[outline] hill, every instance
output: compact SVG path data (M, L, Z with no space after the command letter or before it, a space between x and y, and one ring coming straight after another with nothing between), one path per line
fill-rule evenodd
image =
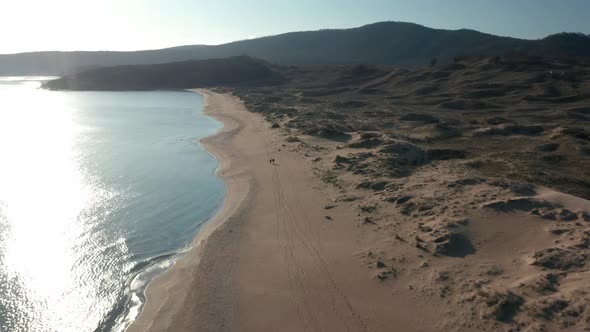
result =
M282 81L282 76L266 62L245 56L239 56L223 59L195 60L163 64L147 65L117 66L93 69L70 75L45 83L44 88L55 90L138 90L173 89L180 89L215 86L221 85L234 87L243 85L254 86L262 84L272 84Z
M532 55L553 56L590 56L590 37L582 34L564 33L549 36L539 40L527 40L497 36L466 29L456 30L434 29L411 23L393 22L382 22L351 29L334 29L288 33L212 46L203 45L183 46L158 50L127 52L40 52L0 55L0 75L63 75L94 67L151 64L236 56L244 54L274 63L286 65L317 64L350 64L363 63L392 65L410 68L427 64L435 57L444 62L460 55L500 55L510 52L519 52Z

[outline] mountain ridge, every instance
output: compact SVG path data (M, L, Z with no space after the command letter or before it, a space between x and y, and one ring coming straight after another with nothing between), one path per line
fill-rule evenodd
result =
M0 75L62 75L98 67L126 65L141 65L228 57L246 55L282 65L327 64L357 64L362 63L388 65L410 68L422 66L429 63L433 57L443 61L450 61L454 56L471 55L499 55L509 52L519 52L533 55L552 56L590 56L590 36L578 33L559 33L535 40L522 39L498 36L469 29L450 30L429 28L415 23L397 22L388 21L369 24L359 27L347 29L326 29L311 31L290 32L276 35L237 41L219 45L185 45L162 49L133 51L81 51L63 52L59 51L33 52L0 55Z

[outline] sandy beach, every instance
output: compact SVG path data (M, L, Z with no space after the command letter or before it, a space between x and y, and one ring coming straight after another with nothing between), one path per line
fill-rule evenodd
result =
M226 125L221 133L204 141L207 147L221 162L221 174L228 183L228 197L220 214L199 236L193 250L150 284L147 291L147 302L139 318L128 331L211 331L232 330L255 331L349 330L353 331L384 330L392 324L405 330L416 330L428 327L420 317L412 314L418 308L407 305L410 300L419 306L421 301L412 300L412 295L403 290L396 293L396 303L391 303L391 293L381 284L367 276L366 268L354 259L360 244L357 234L358 223L352 220L356 213L347 207L332 210L327 221L325 206L334 200L329 189L314 176L308 162L299 153L282 149L282 138L270 131L269 126L260 116L246 111L238 100L231 96L202 91L206 98L206 112ZM421 307L423 312L437 306L435 302ZM275 166L268 163L271 158L277 159ZM430 318L438 313L431 311Z
M453 161L424 167L411 176L391 182L394 191L372 191L358 182L358 176L342 174L335 180L332 175L333 161L355 151L336 142L307 136L290 139L283 128L275 129L259 114L247 111L239 99L230 95L198 90L205 96L207 114L226 124L222 132L202 142L221 162L220 173L228 185L228 197L220 213L196 239L194 248L171 269L155 279L147 289L147 302L141 315L128 331L475 331L500 329L518 316L523 326L542 327L531 313L558 310L552 299L565 296L572 307L585 305L587 301L576 292L588 288L583 285L586 257L580 242L585 243L589 201L543 188L536 190L507 182L479 179ZM547 274L552 268L568 273ZM554 324L568 324L567 316ZM564 285L563 291L553 290L559 285ZM568 255L579 259L569 263Z

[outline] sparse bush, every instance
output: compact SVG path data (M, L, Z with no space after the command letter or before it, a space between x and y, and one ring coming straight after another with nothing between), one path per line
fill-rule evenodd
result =
M286 138L286 141L290 143L293 143L300 142L300 139L298 137L294 136L290 136Z

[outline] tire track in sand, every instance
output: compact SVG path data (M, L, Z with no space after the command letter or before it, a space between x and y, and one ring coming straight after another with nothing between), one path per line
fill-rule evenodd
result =
M297 307L298 314L302 320L305 330L319 331L323 330L317 314L321 308L329 307L345 325L348 331L369 331L365 322L352 305L344 290L337 284L333 277L328 264L321 253L317 240L305 231L293 212L291 205L296 206L303 206L299 194L291 195L291 204L287 204L287 200L284 196L285 189L281 181L279 166L272 165L272 178L273 194L278 243L283 243L283 256L285 261L288 280ZM314 292L308 287L311 283L298 257L299 255L303 259L311 260L313 269L321 275L325 288L328 292L321 292L323 297L319 297L319 292ZM271 148L266 137L260 135L264 143L266 155L271 158ZM306 210L297 211L305 216L303 220L309 221L313 219ZM263 133L265 129L258 127L258 132ZM280 168L289 168L286 163ZM292 174L290 169L286 174Z

